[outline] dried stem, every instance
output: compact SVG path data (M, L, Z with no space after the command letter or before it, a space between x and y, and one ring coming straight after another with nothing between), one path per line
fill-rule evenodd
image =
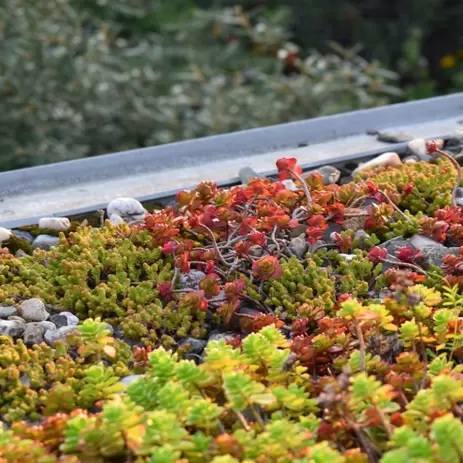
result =
M288 169L288 170L295 178L301 182L303 191L304 191L309 206L312 207L313 201L307 185L307 184L303 178L292 169Z

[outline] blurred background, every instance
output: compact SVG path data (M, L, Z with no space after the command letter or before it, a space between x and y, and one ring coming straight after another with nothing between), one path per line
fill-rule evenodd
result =
M8 170L268 125L462 91L463 86L463 1L455 0L292 0L284 2L266 0L1 0L0 8L0 170Z

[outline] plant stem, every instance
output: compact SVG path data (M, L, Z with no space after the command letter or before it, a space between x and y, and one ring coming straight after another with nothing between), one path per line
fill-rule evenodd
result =
M288 170L295 178L301 182L303 191L304 191L309 206L312 207L313 201L307 185L307 184L303 178L292 169L288 169Z
M365 360L366 348L365 343L361 329L360 325L358 321L359 320L355 320L355 324L357 335L359 341L360 359L360 369L361 371L365 371Z

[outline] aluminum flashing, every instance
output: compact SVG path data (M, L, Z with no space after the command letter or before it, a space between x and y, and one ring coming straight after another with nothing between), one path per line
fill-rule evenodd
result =
M239 169L247 165L262 173L274 172L275 161L280 157L296 157L306 169L328 163L341 163L391 150L402 151L405 144L392 145L380 142L374 137L366 135L367 130L401 129L417 137L434 137L453 134L463 127L463 93L454 95L319 118L148 148L19 170L0 173L0 225L10 227L34 223L46 215L73 215L105 207L108 201L119 196L131 196L141 200L166 199L180 189L189 188L204 180L216 181L223 185L236 183Z

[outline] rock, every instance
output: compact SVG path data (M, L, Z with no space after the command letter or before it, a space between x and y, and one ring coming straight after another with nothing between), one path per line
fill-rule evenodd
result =
M46 329L38 323L27 323L25 326L23 336L24 343L29 346L40 344L44 341L44 334Z
M291 238L294 238L299 236L305 232L308 226L307 223L303 223L289 230Z
M44 327L46 331L51 330L51 331L55 331L57 328L55 324L49 321L44 321L40 322L32 322L28 324L35 323Z
M359 240L358 245L358 247L363 250L367 250L369 246L365 244L366 240L367 240L371 238L369 234L362 229L360 229L356 231L354 235L354 239L358 239Z
M179 346L184 346L188 344L189 346L188 353L196 354L198 355L202 353L207 344L207 341L191 337L186 337L180 341Z
M78 326L72 325L70 326L65 326L53 331L51 330L46 331L44 335L44 339L48 345L53 346L54 341L62 340L66 340L66 337L76 331L77 327Z
M386 152L379 156L358 166L352 173L352 177L368 169L379 167L392 166L399 166L402 162L398 154L394 152Z
M338 182L341 176L341 171L333 166L324 166L314 170L308 172L302 175L302 178L306 179L315 173L319 173L323 178L323 184L326 185L334 184Z
M420 249L425 246L431 246L444 247L442 244L424 235L416 234L415 234L408 240L410 244L412 244L415 248Z
M109 218L115 214L121 217L123 220L128 221L143 219L147 212L148 212L139 201L133 198L127 197L120 197L122 198L117 198L109 202L107 206L107 214Z
M285 187L287 190L292 191L294 192L299 190L298 186L296 185L294 181L290 179L285 179L287 180L282 180L281 182Z
M396 255L400 248L407 247L411 247L413 251L417 249L416 248L411 242L407 240L398 239L396 240L389 241L383 244L380 244L378 247L382 248L386 248L389 254L393 255L391 256L396 256Z
M33 249L37 249L37 248L48 251L49 250L53 247L54 247L58 246L59 242L59 237L54 236L50 235L42 234L37 236L34 240L32 244Z
M239 170L239 174L240 180L242 184L247 186L250 180L254 178L261 178L265 179L266 177L259 174L253 169L249 167L244 167Z
M114 334L114 328L108 323L104 323L105 325L105 327L109 332L110 333L109 336L113 336Z
M20 239L26 240L30 243L32 243L34 240L34 236L30 233L26 231L14 229L13 228L12 232L14 236Z
M445 143L445 150L455 155L460 154L463 149L463 133L458 133L458 131L455 135L448 138Z
M377 134L377 140L388 143L400 143L407 142L414 139L413 135L402 131L394 130L385 130Z
M38 298L33 298L22 302L20 310L21 311L21 315L25 320L30 321L38 321L36 322L47 320L49 317L49 313L46 311L44 303Z
M0 243L8 241L13 234L12 233L10 230L2 227L0 227Z
M40 229L47 229L51 230L64 231L69 229L71 225L69 218L53 217L47 217L39 220L39 224L38 225Z
M193 269L188 273L183 273L180 278L180 289L186 289L199 290L199 282L207 276L204 272L194 269Z
M261 246L257 245L254 245L249 248L249 254L253 257L259 258L260 257L263 255L263 249Z
M76 316L70 312L60 312L62 313L52 315L49 320L55 324L57 328L60 328L64 326L75 326L79 324L79 320L77 316Z
M308 250L308 244L306 240L306 237L305 232L297 237L291 239L288 247L291 253L297 257L301 260L304 259L306 254Z
M416 138L408 143L408 152L413 155L415 155L422 161L428 161L432 159L432 157L427 151L427 141L422 138ZM442 149L444 144L443 140L435 140L439 149Z
M426 269L433 265L438 267L442 267L442 260L444 256L449 255L459 256L459 247L452 247L448 248L444 246L425 246L420 249L423 259L423 267Z
M233 332L226 332L212 331L208 339L208 342L213 341L218 341L223 339L226 341L235 339L236 336L239 336L239 333Z
M11 316L13 316L17 314L18 313L16 307L12 306L0 306L0 319L5 319Z
M343 230L348 230L356 232L362 229L364 229L365 222L367 218L367 215L359 215L348 217L347 216L341 226Z
M27 387L29 387L31 383L30 381L30 377L26 374L22 374L19 379L20 382Z
M26 325L17 321L9 320L0 320L0 335L11 336L9 337L15 338L21 336L24 331Z
M411 163L417 163L419 160L420 159L416 156L408 156L402 160L404 161L402 162L410 164Z
M357 257L356 255L352 254L339 253L339 256L341 256L346 259L347 262L350 262Z
M21 249L18 249L15 254L15 257L20 258L26 257L29 255L26 252Z
M135 375L131 375L124 377L119 380L119 383L121 383L125 385L126 387L128 386L139 379L143 378L146 376L143 374L137 374Z
M120 215L116 214L112 214L109 218L111 224L115 225L119 225L125 223L125 222Z
M16 316L10 316L9 315L8 320L12 321L16 321L20 323L25 324L26 322L22 317L18 316L14 315Z

